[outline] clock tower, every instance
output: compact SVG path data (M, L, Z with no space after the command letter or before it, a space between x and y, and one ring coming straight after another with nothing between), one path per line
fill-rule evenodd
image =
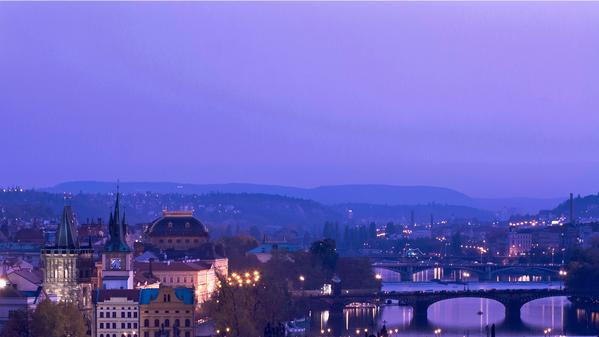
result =
M104 247L104 251L102 255L102 287L105 289L133 289L132 251L126 242L127 228L124 212L122 218L120 215L120 194L117 190L116 200L114 210L110 215L109 222L109 238Z

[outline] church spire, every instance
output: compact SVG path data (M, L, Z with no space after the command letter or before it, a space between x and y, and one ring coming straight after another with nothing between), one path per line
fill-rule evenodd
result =
M105 246L105 251L115 251L128 252L132 250L129 247L126 242L126 225L125 221L124 212L123 213L122 221L120 221L120 194L119 189L117 184L117 190L116 199L115 203L114 210L111 214L109 220L109 228L110 238L107 242Z

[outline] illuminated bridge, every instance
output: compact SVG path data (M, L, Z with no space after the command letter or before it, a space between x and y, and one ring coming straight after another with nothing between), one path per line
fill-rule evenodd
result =
M498 275L507 275L516 276L523 275L548 276L558 278L561 267L559 264L517 264L511 265L491 264L471 263L473 262L461 263L408 262L385 262L377 262L373 263L373 267L387 269L401 274L402 280L412 280L412 275L422 271L440 269L446 274L453 272L458 272L459 277L465 272L472 276L477 276L480 281L486 281L495 279Z
M338 311L353 303L367 303L380 305L392 301L402 305L412 307L415 324L420 325L426 325L428 308L433 304L440 301L459 298L481 298L493 300L502 304L505 309L505 322L511 326L516 326L521 323L520 312L524 304L537 299L560 296L567 296L576 305L586 306L590 305L599 306L599 293L577 293L565 290L553 289L510 289L508 290L479 290L424 292L373 292L354 290L345 290L339 295L334 296L328 295L308 295L304 294L304 298L311 306Z

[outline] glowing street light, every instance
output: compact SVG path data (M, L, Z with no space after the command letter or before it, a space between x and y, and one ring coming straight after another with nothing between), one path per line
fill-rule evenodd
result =
M375 278L376 280L380 280L382 279L382 275L380 273L376 273L378 274L375 274Z
M0 289L2 289L6 287L8 283L8 281L6 279L0 278Z

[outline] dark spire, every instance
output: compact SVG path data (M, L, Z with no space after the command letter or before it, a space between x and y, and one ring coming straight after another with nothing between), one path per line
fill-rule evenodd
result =
M65 205L63 209L62 219L57 229L56 235L56 239L55 248L69 248L71 249L78 248L79 244L78 242L76 225L74 216L70 205Z
M128 252L132 251L126 242L126 226L124 213L121 222L119 222L120 216L120 192L118 192L118 184L115 204L114 208L114 212L111 213L108 226L109 226L110 239L106 242L105 249L107 251L113 251Z

